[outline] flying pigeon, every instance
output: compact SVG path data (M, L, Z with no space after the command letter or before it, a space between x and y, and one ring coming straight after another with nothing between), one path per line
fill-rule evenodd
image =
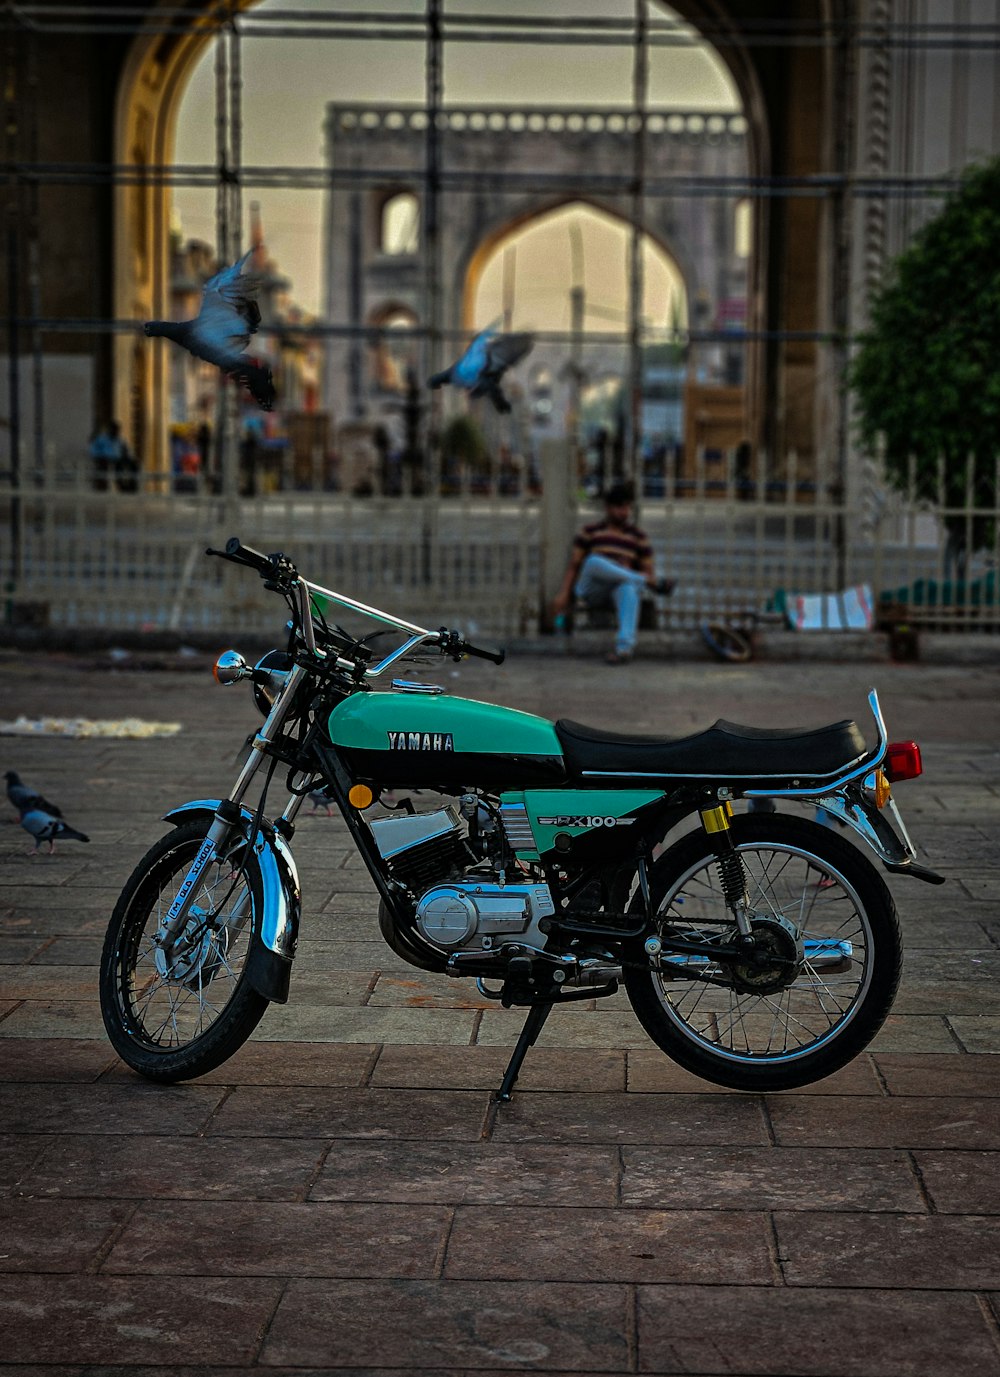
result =
M251 249L233 265L218 272L204 283L202 304L197 318L183 322L148 321L143 328L147 336L168 338L179 344L195 356L215 365L245 385L263 410L270 410L276 398L270 369L243 352L260 325L261 315L256 299L261 283L259 275L242 271L255 249Z
M534 345L534 337L528 333L497 334L495 326L491 325L477 336L463 355L450 367L432 376L428 381L430 387L436 388L448 383L466 389L471 397L488 396L498 412L505 413L512 411L510 403L500 388L499 383L504 372L523 358Z
M54 852L55 838L61 837L89 843L89 837L71 827L62 820L39 808L32 808L22 813L20 821L22 826L35 840L34 849L27 854L37 854L40 842L48 840L50 855Z
M12 805L19 814L32 809L39 809L57 818L62 818L62 811L46 799L32 787L23 783L18 774L8 770L5 774L7 796Z

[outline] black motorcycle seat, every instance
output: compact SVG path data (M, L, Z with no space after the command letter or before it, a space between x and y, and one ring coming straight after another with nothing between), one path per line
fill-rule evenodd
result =
M852 719L813 729L756 728L720 720L696 734L674 739L647 735L625 734L590 727L562 718L554 724L570 775L614 774L632 776L684 776L708 779L746 777L814 778L834 774L865 753L867 749L863 734Z

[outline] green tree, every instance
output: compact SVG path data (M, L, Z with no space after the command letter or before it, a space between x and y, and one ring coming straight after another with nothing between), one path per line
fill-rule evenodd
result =
M912 461L917 498L935 505L940 498L942 461L945 507L995 507L996 456L1000 450L1000 158L967 169L957 189L896 259L890 275L871 303L871 323L847 374L858 403L861 440L874 453L882 437L888 480L905 491L909 487ZM970 523L953 512L945 518L953 548L962 556L991 542L993 522L982 516ZM969 460L973 463L972 492L966 488Z
M464 413L458 413L449 419L441 434L442 478L443 486L446 491L457 490L461 485L463 471L471 477L485 472L489 462L489 448L482 430L474 418Z

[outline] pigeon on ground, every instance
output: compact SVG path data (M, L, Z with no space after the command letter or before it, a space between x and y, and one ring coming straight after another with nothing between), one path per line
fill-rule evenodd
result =
M504 372L523 358L534 345L534 337L528 333L499 334L492 325L477 336L463 355L450 367L432 376L428 381L430 387L436 388L448 383L466 389L471 397L488 396L498 412L505 413L512 411L510 403L500 388L499 383Z
M57 818L62 818L62 812L57 806L48 801L36 790L23 782L15 771L7 771L5 775L7 796L11 804L19 814L32 809L39 809Z
M89 837L71 827L62 820L39 808L33 808L21 814L21 825L35 840L35 846L29 854L37 854L40 842L49 841L49 855L54 852L55 838L60 837L89 843Z
M322 788L314 791L310 791L308 796L313 805L311 812L314 816L322 808L328 816L332 815L333 794L328 788Z
M168 338L179 344L195 356L215 365L245 385L263 410L270 410L274 404L275 392L270 369L243 352L260 325L261 315L256 299L262 282L258 274L242 272L255 249L251 249L233 265L218 272L204 283L202 304L197 318L183 322L149 321L143 326L147 336Z

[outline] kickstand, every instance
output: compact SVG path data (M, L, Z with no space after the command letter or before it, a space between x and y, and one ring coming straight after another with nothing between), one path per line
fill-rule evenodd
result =
M530 1008L525 1022L507 1067L500 1087L495 1096L496 1101L507 1102L511 1100L513 1087L528 1049L535 1043L553 1006L551 1002L535 1004Z

